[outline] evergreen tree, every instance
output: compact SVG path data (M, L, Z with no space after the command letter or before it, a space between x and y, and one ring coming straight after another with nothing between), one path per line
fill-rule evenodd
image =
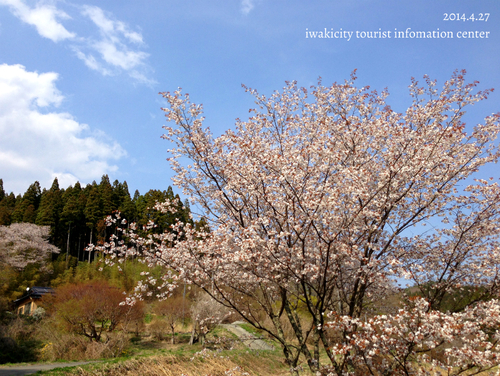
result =
M130 195L127 182L120 183L117 181L115 181L114 188L114 193L115 193L118 210L123 214L121 215L130 222L135 221L137 216L136 206L132 200Z
M11 218L13 212L16 204L16 200L15 195L11 192L10 194L5 196L0 202L0 226L5 226L10 225L12 221Z
M0 203L3 200L6 195L3 187L3 181L4 180L0 179Z
M138 214L138 224L145 227L149 221L153 221L158 226L149 232L162 233L166 230L169 231L172 224L179 220L186 223L190 221L190 214L189 209L184 206L178 195L174 195L172 188L169 186L166 191L154 190L150 190L143 196L139 196L136 201L136 205ZM162 213L154 209L156 202L164 202L167 200L172 201L177 200L177 209L176 213Z
M41 197L41 188L39 182L35 180L35 183L31 184L23 196L18 200L16 200L16 206L12 215L12 222L24 222L35 223L37 215L37 211L40 203Z
M0 225L6 225L10 224L10 214L8 210L5 206L3 202L6 196L3 186L3 181L4 180L0 179Z
M13 224L14 223L22 222L24 212L21 207L22 203L22 197L20 194L16 196L15 202L15 206L11 216L11 220Z
M140 192L137 190L135 190L133 200L134 203L136 203L140 196Z
M115 207L113 200L113 189L110 182L108 175L103 175L101 181L99 185L100 203L101 213L102 211L103 216L111 215L118 207L117 204Z
M124 195L123 190L122 183L121 183L117 180L116 179L113 183L112 188L112 196L113 206L118 208L121 204Z
M78 190L79 194L78 203L79 210L81 211L81 218L78 223L78 244L76 249L78 250L77 257L78 255L78 260L84 259L80 257L80 254L83 250L85 243L85 239L88 239L87 232L88 226L87 228L85 214L84 212L87 204L87 201L89 192L86 187L82 189L78 182L73 189ZM76 236L75 239L76 242Z
M80 260L87 259L86 254L81 258L81 252L89 242L95 243L106 238L110 231L104 224L104 218L117 210L121 211L121 216L129 222L136 222L140 225L146 225L150 219L154 221L159 225L152 232L159 233L169 229L177 219L183 222L190 222L190 209L187 201L183 204L170 186L165 190L150 190L143 196L136 189L132 200L126 180L122 183L116 179L111 186L108 175L103 175L100 184L94 182L82 188L79 182L65 189L60 189L57 177L53 182L51 188L42 190L38 182L31 184L24 194L16 196L12 193L7 195L3 187L3 182L0 178L0 225L9 225L13 223L28 222L50 227L50 242L61 249L66 254L61 257L68 261L71 255L76 257ZM164 201L178 199L177 213L159 213L153 209L157 201Z
M59 236L61 232L59 224L60 217L63 207L62 196L57 177L55 178L51 187L49 190L44 190L41 196L40 205L37 212L36 223L37 225L50 226L50 240L52 244L56 244L60 242Z
M78 234L82 231L78 227L82 224L84 216L83 213L84 207L82 207L80 197L82 190L79 182L77 182L74 188L70 186L64 193L63 198L64 205L61 214L61 226L67 231L66 248L66 267L68 264L69 256L72 254L71 249L71 238L72 230L76 228Z
M98 221L103 218L103 214L100 205L100 196L99 187L95 183L89 188L90 193L89 193L84 211L85 216L86 226L90 229L90 233L89 244L94 242L93 236L93 232L96 227ZM91 256L89 253L89 263ZM88 187L87 185L86 191Z

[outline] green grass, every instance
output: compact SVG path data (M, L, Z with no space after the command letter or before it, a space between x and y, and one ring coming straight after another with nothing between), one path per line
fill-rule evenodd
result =
M251 325L247 323L242 323L237 325L241 327L241 328L254 335L258 337L260 337L262 336L262 332Z
M152 319L153 319L153 315L150 313L146 313L144 319L144 323L147 324L151 323Z

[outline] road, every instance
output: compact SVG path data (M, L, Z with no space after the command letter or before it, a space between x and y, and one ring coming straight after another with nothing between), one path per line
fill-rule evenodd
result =
M246 344L250 349L255 350L274 350L273 346L258 338L253 335L239 326L239 321L231 324L226 324L220 325L224 328L238 336L239 340Z
M57 363L45 363L26 365L18 365L4 366L0 366L0 376L19 376L32 374L41 371L49 370L57 368L70 367L83 365L96 362L79 362Z

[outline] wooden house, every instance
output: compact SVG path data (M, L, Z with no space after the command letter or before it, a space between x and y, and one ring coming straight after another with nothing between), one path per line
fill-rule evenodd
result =
M36 286L28 288L26 294L22 297L14 301L15 306L17 314L32 315L33 313L40 304L42 297L48 294L53 294L54 290L49 287L41 287Z

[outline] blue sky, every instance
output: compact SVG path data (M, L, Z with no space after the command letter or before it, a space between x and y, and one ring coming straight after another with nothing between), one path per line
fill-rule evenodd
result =
M242 83L266 95L282 88L287 80L297 80L300 86L310 87L321 76L325 85L348 78L353 69L357 69L358 85L381 90L386 86L391 94L388 101L396 110L403 111L409 100L407 88L411 77L421 78L425 74L438 81L438 87L457 69L467 69L469 80L481 81L480 88L497 88L488 100L475 106L467 118L471 125L481 122L484 116L500 111L500 2L496 0L453 1L441 0L323 0L222 0L66 1L0 0L0 174L7 192L22 193L37 179L47 189L56 175L64 188L78 181L87 184L107 173L111 180L127 181L132 195L137 188L142 194L151 189L167 189L172 173L166 160L169 144L160 138L165 120L160 109L164 104L157 92L174 90L180 87L190 93L192 102L204 104L206 123L216 135L232 127L236 118L244 119L253 105L253 98L240 87ZM407 32L414 31L449 31L454 38L393 38L394 30ZM351 38L311 38L307 31L325 31L332 33L338 31L354 32ZM367 31L391 31L391 38L360 38ZM484 32L482 38L466 39L457 37L464 31ZM465 15L468 21L444 21L445 13ZM472 21L470 17L480 18L480 12L487 21Z

